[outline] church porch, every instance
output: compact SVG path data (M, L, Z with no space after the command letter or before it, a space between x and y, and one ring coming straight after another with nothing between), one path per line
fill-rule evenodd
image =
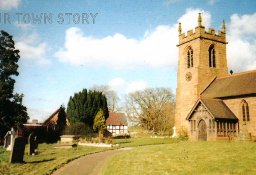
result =
M222 100L214 99L199 99L191 111L187 118L189 122L190 126L188 133L189 133L189 139L192 140L200 140L204 141L219 140L227 140L231 139L236 136L237 136L239 128L238 121L238 120L235 116L227 107L223 102Z

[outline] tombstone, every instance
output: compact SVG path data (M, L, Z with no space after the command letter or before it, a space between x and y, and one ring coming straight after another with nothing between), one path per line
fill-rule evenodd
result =
M6 140L7 138L6 143L6 145L7 151L11 151L14 143L14 140L16 133L15 131L12 127L10 132L9 130L6 135Z
M34 134L35 133L31 133L29 136L28 141L29 146L29 150L28 154L31 155L35 155L37 147L38 147L37 138Z
M13 146L10 157L9 162L12 163L22 163L23 161L24 154L25 148L25 139L22 137L15 137Z
M4 148L7 148L11 143L11 135L9 130L4 137Z
M38 143L37 136L35 136L35 147L36 153L38 148Z
M176 127L174 125L173 129L173 133L171 137L173 138L177 138L178 136L177 132L176 131Z

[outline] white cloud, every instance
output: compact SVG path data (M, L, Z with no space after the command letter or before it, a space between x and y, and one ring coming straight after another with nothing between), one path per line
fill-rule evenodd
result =
M236 72L243 70L256 69L256 32L255 27L256 29L256 13L249 15L244 15L240 16L236 14L231 15L230 25L228 25L228 32L227 39L229 43L227 46L228 64L230 69L234 70Z
M9 10L15 8L16 8L20 5L21 1L22 0L0 0L0 9L3 10Z
M102 66L102 65L111 67L120 68L125 68L129 67L146 65L155 66L172 66L176 62L176 58L177 53L174 53L170 46L175 46L177 39L172 41L173 35L175 29L171 28L168 26L159 26L152 32L145 35L143 39L139 40L131 38L131 39L121 34L117 33L113 36L109 36L99 39L88 36L85 36L79 28L70 28L66 31L66 35L65 48L63 48L54 54L60 61L78 65ZM175 55L176 56L172 57L173 53Z
M181 22L182 28L182 32L187 32L189 30L194 29L197 25L198 27L198 13L201 13L202 19L202 25L206 27L207 28L209 28L211 23L211 14L207 11L200 9L195 9L189 8L185 11L187 12L179 18L178 21Z
M128 93L137 91L146 89L148 86L147 82L145 81L134 81L130 82L126 90L127 92Z
M147 82L142 80L128 81L122 78L118 77L119 78L115 78L110 81L109 82L108 84L111 88L112 89L116 91L116 92L123 93L127 93L134 92L140 90L142 90L148 88L148 86Z
M64 47L55 53L55 57L59 59L62 62L78 65L101 66L107 66L117 68L127 68L139 66L164 67L177 67L178 51L176 45L178 42L178 34L177 29L178 23L171 26L161 25L150 31L146 31L144 36L142 39L128 38L122 34L118 33L111 36L107 36L103 38L95 38L91 36L86 36L80 28L73 27L66 30ZM187 29L193 29L197 24L198 12L203 12L203 21L208 28L211 16L208 12L198 9L188 9L186 12L178 21L183 22L184 31Z
M118 92L121 88L122 89L126 87L126 83L124 79L117 77L119 78L115 78L110 81L109 81L108 85L114 90L118 90Z
M32 34L26 34L21 37L17 39L16 46L16 48L20 50L20 53L21 59L29 60L33 60L37 62L38 64L42 65L46 65L50 64L50 60L47 59L45 55L48 48L47 44L44 42L40 42L39 36L38 33L34 32L30 33Z

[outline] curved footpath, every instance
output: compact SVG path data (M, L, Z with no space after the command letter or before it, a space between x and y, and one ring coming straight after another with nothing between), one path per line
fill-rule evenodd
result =
M103 152L87 155L79 158L65 165L59 169L53 172L52 175L97 175L100 173L103 166L107 159L116 154L126 149L118 149L116 150L111 150Z

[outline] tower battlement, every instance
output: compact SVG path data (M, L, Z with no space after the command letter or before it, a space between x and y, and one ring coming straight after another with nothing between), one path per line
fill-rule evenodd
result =
M202 20L200 12L199 14L198 21L198 25L195 29L195 30L192 29L187 31L187 33L182 33L182 30L181 23L179 23L179 30L178 28L179 34L179 42L177 46L179 46L190 41L194 40L198 38L210 40L219 42L225 44L227 44L226 39L226 31L225 22L223 21L222 25L222 29L216 33L215 34L215 29L211 28L208 29L208 31L206 31L204 26L202 26Z

